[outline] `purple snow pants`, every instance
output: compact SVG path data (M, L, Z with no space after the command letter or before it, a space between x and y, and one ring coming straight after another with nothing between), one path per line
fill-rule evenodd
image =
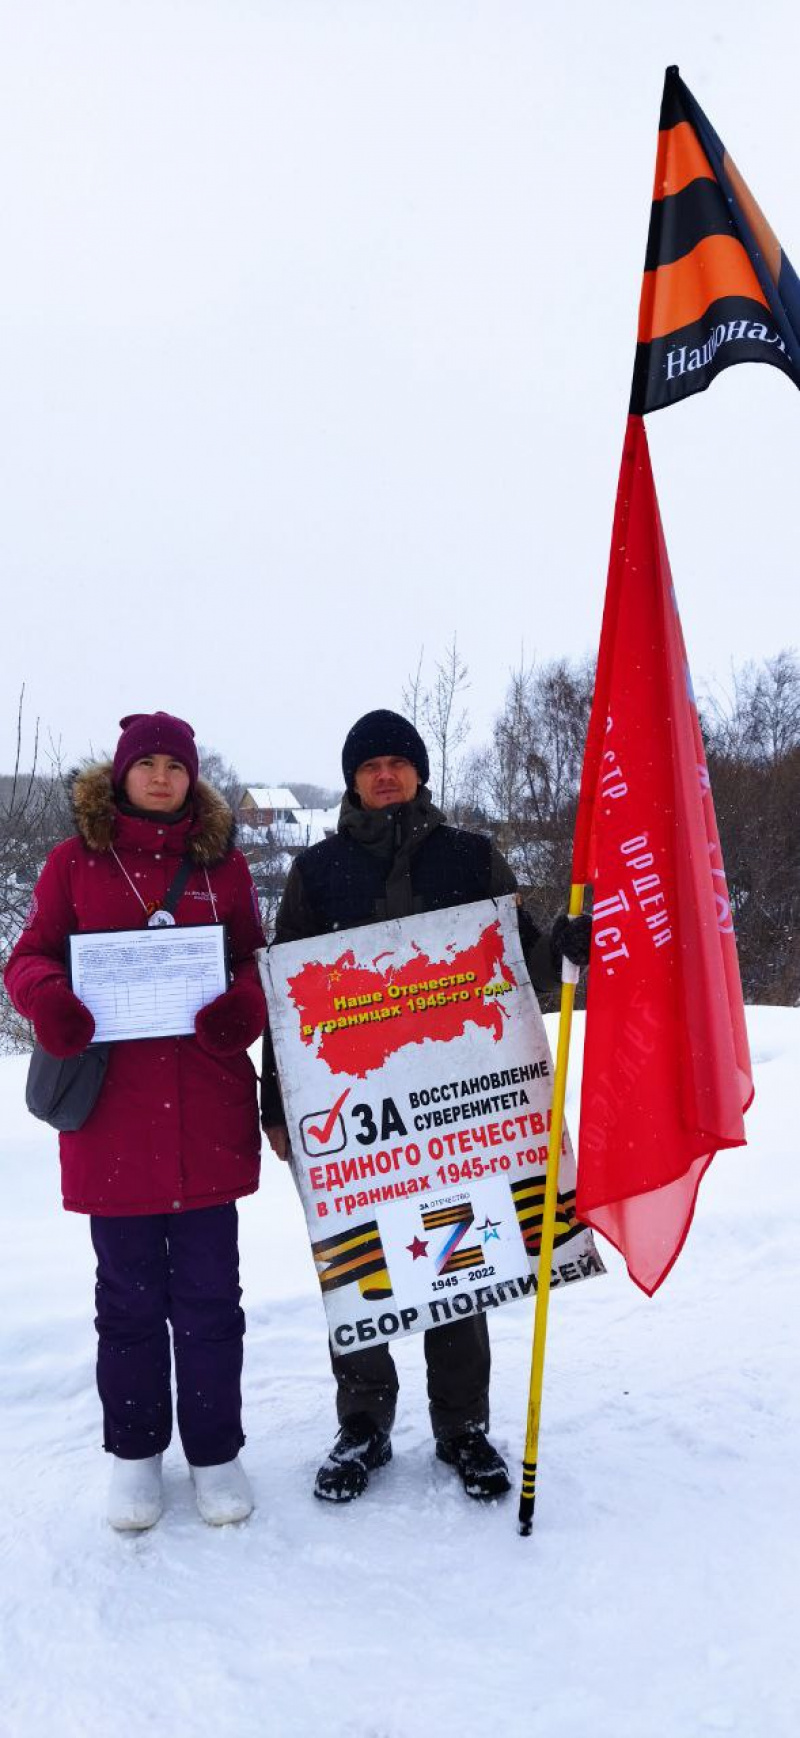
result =
M145 1216L91 1216L91 1235L97 1257L96 1324L98 1335L97 1383L103 1409L105 1449L123 1459L140 1459L165 1451L172 1434L172 1409L169 1328L171 1322L176 1376L178 1429L188 1462L195 1466L220 1464L234 1459L244 1441L241 1426L241 1377L245 1320L240 1304L236 1205L230 1204L177 1214Z

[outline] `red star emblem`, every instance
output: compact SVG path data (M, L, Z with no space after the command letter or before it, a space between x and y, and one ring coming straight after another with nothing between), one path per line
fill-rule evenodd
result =
M412 1259L415 1260L427 1255L427 1241L423 1241L419 1237L415 1236L413 1242L406 1247L412 1255Z

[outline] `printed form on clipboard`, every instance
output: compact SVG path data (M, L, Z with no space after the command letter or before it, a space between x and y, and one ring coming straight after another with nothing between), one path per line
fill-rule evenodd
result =
M90 1010L95 1020L94 1043L193 1034L196 1013L229 987L227 930L224 923L77 934L69 937L69 968L72 990Z

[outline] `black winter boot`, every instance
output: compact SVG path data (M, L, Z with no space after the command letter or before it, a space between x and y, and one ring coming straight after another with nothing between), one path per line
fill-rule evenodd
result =
M313 1492L318 1499L333 1502L346 1503L360 1496L367 1487L370 1472L387 1464L392 1457L391 1438L365 1414L358 1414L344 1420L332 1449L318 1470Z
M474 1424L466 1427L464 1431L453 1436L437 1439L436 1449L437 1457L455 1468L462 1482L467 1495L478 1500L491 1500L508 1492L511 1488L506 1463L488 1440L486 1434L480 1426Z

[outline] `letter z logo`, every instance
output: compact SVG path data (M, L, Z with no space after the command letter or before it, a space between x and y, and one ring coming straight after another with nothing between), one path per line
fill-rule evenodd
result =
M346 1143L346 1132L341 1110L351 1088L346 1088L330 1109L309 1113L301 1119L300 1126L301 1141L306 1154L311 1157L335 1153L343 1150Z
M465 1196L463 1201L440 1208L433 1207L421 1213L424 1230L429 1233L445 1229L445 1240L434 1257L437 1274L452 1274L484 1261L483 1251L480 1245L463 1246L463 1240L474 1226L474 1212L470 1199Z

